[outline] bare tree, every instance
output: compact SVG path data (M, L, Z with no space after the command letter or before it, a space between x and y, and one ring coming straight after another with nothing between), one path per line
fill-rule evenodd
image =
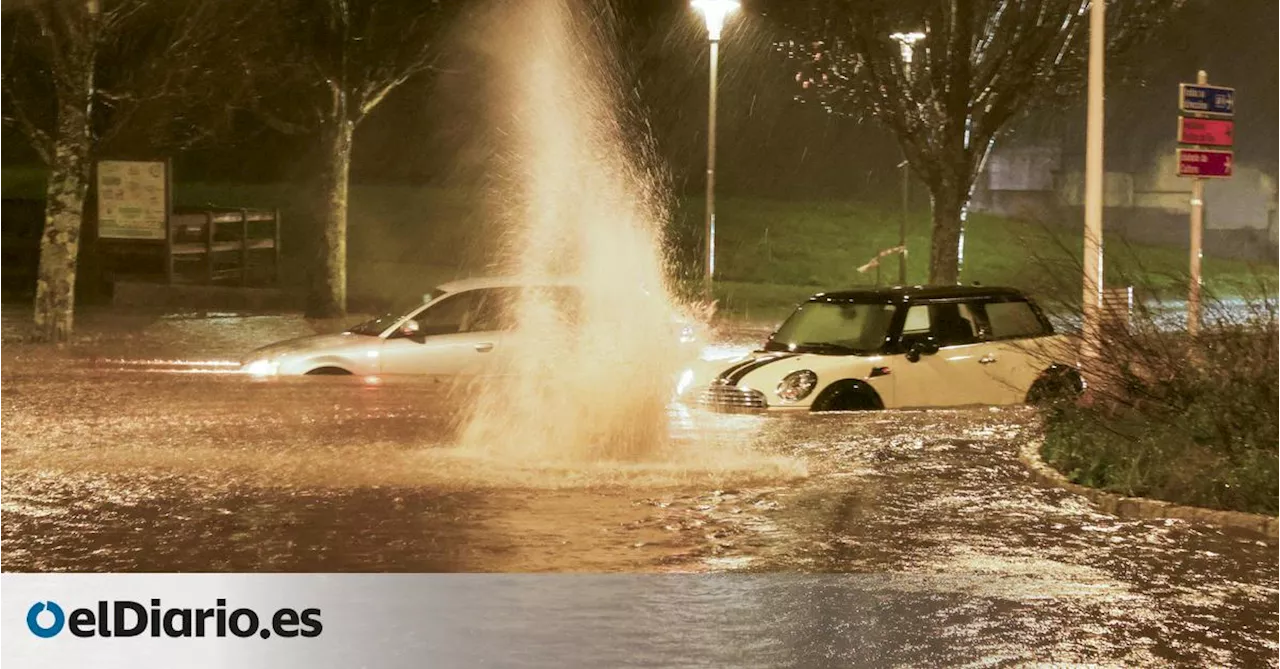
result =
M874 116L895 135L914 173L925 182L932 196L932 232L929 279L934 283L955 283L959 277L964 215L976 178L999 132L1035 105L1077 94L1085 69L1084 54L1088 40L1088 0L811 0L780 5L777 12L795 35L778 46L798 63L801 98L816 99L832 112ZM1181 4L1181 0L1108 0L1108 56L1123 53ZM923 36L905 49L902 35L917 32Z
M438 56L438 33L445 20L446 6L442 0L407 2L388 0L277 0L267 3L252 3L260 14L259 48L243 52L243 67L257 86L249 101L253 110L271 127L290 134L314 134L324 159L318 176L323 198L316 262L311 271L307 311L313 317L331 317L345 315L347 291L346 260L350 165L356 127L392 92L412 78L430 69Z
M48 170L45 223L41 242L34 318L38 335L47 342L64 342L73 330L77 259L92 161L97 149L146 115L163 120L155 129L174 131L185 118L175 100L194 102L193 89L214 90L206 84L191 88L192 82L208 81L199 63L209 63L207 46L218 42L217 22L211 20L216 3L166 2L159 0L33 0L5 10L4 83L5 121L22 132ZM189 123L183 134L198 126Z
M45 224L41 242L34 320L40 337L53 342L66 341L73 328L75 274L84 202L88 186L92 142L91 117L94 100L94 71L101 34L112 31L117 18L112 12L104 13L96 0L86 2L33 3L27 8L45 52L47 83L52 93L52 117L44 110L37 112L29 109L6 77L5 93L13 113L10 117L25 132L37 154L50 170L47 183ZM11 71L13 63L6 63L6 75ZM6 45L6 55L16 46Z

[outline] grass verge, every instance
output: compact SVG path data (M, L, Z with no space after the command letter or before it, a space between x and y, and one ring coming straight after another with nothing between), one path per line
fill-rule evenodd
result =
M1277 458L1275 448L1247 448L1228 450L1189 436L1195 428L1184 421L1168 422L1139 414L1104 417L1093 411L1073 409L1064 411L1047 422L1042 458L1076 483L1123 495L1153 498L1186 505L1273 515L1277 515Z
M777 320L799 301L815 292L897 283L898 257L885 257L879 273L857 271L882 250L897 246L900 211L896 207L864 202L824 201L785 201L724 195L717 201L717 296L723 316L752 320ZM350 189L348 291L355 302L378 303L392 301L446 279L484 273L503 231L495 229L482 194L424 186L355 184ZM1070 229L974 213L967 224L963 282L1016 286L1044 298L1078 298L1079 272L1069 273L1079 263L1079 233ZM178 182L175 187L176 205L280 208L283 220L284 283L297 289L304 285L316 228L318 194L298 184L243 184ZM1110 284L1126 275L1138 276L1141 284L1176 293L1185 289L1186 251L1178 248L1129 244L1108 237L1106 270ZM700 197L675 200L665 232L673 268L691 286L700 278L704 202ZM1209 257L1203 261L1206 291L1222 295L1239 294L1238 286L1276 285L1277 266ZM908 283L926 282L930 224L927 208L917 208L907 217ZM32 169L4 168L4 197L42 198L44 173ZM1069 275L1070 281L1052 280L1051 274Z

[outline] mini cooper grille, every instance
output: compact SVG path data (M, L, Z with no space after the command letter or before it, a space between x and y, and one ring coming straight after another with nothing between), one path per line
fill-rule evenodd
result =
M766 409L765 396L761 391L721 385L712 385L701 392L698 403L717 409Z

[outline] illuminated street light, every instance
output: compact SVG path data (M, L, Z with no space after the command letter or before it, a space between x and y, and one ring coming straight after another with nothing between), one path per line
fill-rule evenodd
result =
M909 212L910 196L910 166L905 154L902 165L902 208L899 225L899 245L902 250L899 255L899 285L907 285L907 221ZM921 32L910 32L906 33L898 32L889 36L900 43L902 57L904 65L904 78L910 78L910 70L913 60L915 43L925 38L925 34Z
M692 7L703 14L706 22L709 38L713 42L720 41L722 28L729 13L739 8L740 4L737 0L693 0Z
M691 4L693 8L701 12L705 18L710 48L708 133L706 196L706 217L705 226L706 254L704 286L709 298L714 274L715 249L714 244L715 224L714 200L716 132L718 48L724 23L728 15L739 7L737 0L694 0Z

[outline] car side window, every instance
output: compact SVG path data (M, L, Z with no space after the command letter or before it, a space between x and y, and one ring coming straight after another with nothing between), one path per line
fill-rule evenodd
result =
M985 305L986 319L990 326L990 339L1002 339L1034 337L1043 335L1047 333L1043 324L1029 303L1022 301L1011 301L1009 302L993 302Z
M470 290L450 296L416 314L414 318L419 324L421 334L428 336L435 335L493 331L511 329L514 318L515 290L503 288Z
M903 325L902 342L905 348L918 341L931 340L941 347L971 344L980 340L979 320L973 307L969 304L955 303L939 303L935 304L912 306L908 311Z
M911 307L907 313L902 332L903 336L913 335L917 336L924 335L928 335L930 331L930 326L929 309L927 305L917 305Z
M975 343L978 339L977 320L970 305L959 303L942 303L930 305L931 330L938 345L943 347Z
M514 325L516 300L518 293L516 289L499 288L471 291L478 294L477 301L468 317L462 323L461 332L486 332L512 329Z
M534 303L546 306L553 309L562 322L569 324L578 324L583 305L583 297L580 290L571 286L535 286L523 289L525 296Z
M448 297L424 309L414 316L420 327L420 334L428 336L465 332L464 327L478 304L481 291L465 291Z

